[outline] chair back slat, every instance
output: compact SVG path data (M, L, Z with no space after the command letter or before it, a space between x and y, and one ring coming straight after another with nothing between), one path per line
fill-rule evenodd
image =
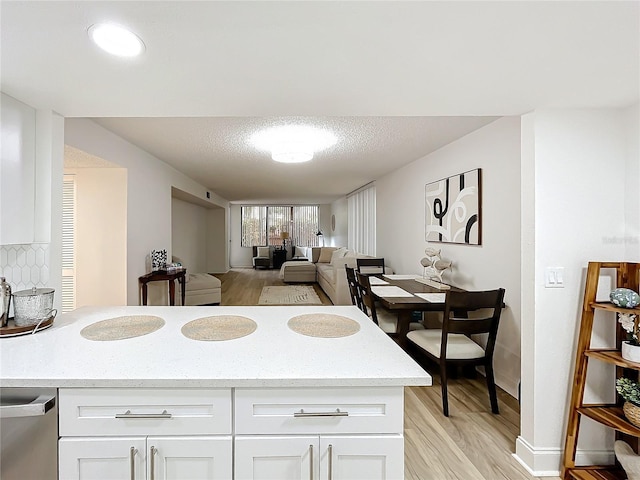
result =
M486 333L490 332L495 321L494 317L480 319L462 318L455 317L450 319L448 329L448 333L471 335L476 334Z
M356 276L356 280L363 306L363 312L366 314L378 325L377 313L376 312L375 299L371 290L370 280L368 276L359 272L355 272Z
M470 335L487 333L488 335L485 351L489 357L493 352L502 309L505 290L501 289L487 291L473 291L469 292L447 291L445 301L445 309L443 318L441 354L445 356L448 334L459 334ZM474 315L478 311L481 315Z
M385 273L385 265L384 258L356 258L357 271L363 274L373 274L373 275Z
M356 305L359 309L365 311L364 308L361 295L360 290L358 286L356 278L355 269L351 267L345 266L346 273L349 289L351 300L353 305Z

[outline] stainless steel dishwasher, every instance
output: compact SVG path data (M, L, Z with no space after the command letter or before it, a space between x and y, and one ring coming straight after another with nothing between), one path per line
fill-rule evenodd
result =
M56 389L24 388L0 388L0 479L5 480L56 480L58 468L58 411Z

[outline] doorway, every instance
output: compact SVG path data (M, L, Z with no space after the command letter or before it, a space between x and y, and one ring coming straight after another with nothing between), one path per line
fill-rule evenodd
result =
M65 192L72 190L69 186L72 181L74 194L71 206L67 200L63 203L63 218L65 225L63 239L63 280L62 295L65 300L65 308L93 305L127 305L127 281L126 268L127 246L127 170L113 163L86 153L73 147L65 146L64 164ZM73 227L70 235L69 220L70 210L73 210Z

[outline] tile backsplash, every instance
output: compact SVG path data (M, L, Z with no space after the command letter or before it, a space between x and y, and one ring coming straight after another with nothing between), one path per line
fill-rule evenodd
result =
M4 276L14 292L35 287L47 287L50 279L50 263L49 244L27 244L23 245L0 245L0 276Z

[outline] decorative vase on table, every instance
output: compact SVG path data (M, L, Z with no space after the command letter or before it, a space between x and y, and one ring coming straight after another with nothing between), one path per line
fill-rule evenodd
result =
M151 250L151 257L152 271L158 271L166 269L167 259L167 253L166 249L161 250Z

